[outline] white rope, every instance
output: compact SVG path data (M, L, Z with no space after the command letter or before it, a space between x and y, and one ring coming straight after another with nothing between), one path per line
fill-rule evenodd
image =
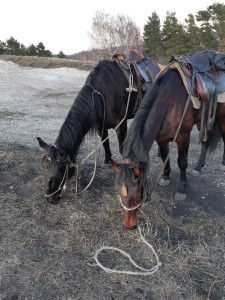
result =
M76 195L80 195L81 194L88 189L91 184L93 181L96 173L97 165L97 152L95 152L96 156L95 154L94 168L92 176L89 182L84 189L79 192L77 192L77 183L78 175L79 171L78 170L78 166L77 168L76 183ZM96 133L95 131L95 148L97 143Z
M92 264L88 263L88 265L93 266L98 266L106 272L109 273L125 274L132 275L151 275L157 272L158 272L159 268L162 264L159 260L158 256L152 245L146 241L146 240L142 234L140 228L140 226L138 226L139 233L142 240L152 251L155 257L157 262L155 266L149 269L146 269L138 265L132 258L128 253L118 248L111 246L104 246L99 249L97 249L95 254L93 257L94 261L95 259L96 264ZM100 253L105 250L111 250L119 252L124 256L128 258L132 265L142 271L128 271L115 269L111 269L107 267L106 267L99 261L98 257Z

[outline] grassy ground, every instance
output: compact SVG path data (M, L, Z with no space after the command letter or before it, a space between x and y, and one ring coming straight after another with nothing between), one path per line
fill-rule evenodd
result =
M17 144L1 144L0 149L0 241L0 300L28 299L105 300L136 300L140 299L151 300L225 300L225 200L224 173L218 168L222 155L222 145L220 144L214 156L210 158L200 178L192 178L190 172L195 164L200 148L197 142L197 133L194 131L190 147L188 177L190 185L187 201L177 202L174 198L179 174L176 162L176 151L171 152L172 172L171 185L165 188L155 186L155 180L162 164L156 157L157 149L155 145L150 153L152 169L152 181L150 185L151 196L143 208L144 215L139 214L141 228L147 241L153 245L162 264L157 274L145 276L106 273L98 267L88 265L94 263L93 256L102 245L113 246L128 252L142 267L150 268L156 264L152 251L140 240L138 231L125 230L122 226L122 213L114 191L114 174L112 170L100 168L103 158L101 154L94 180L89 189L76 197L75 191L76 181L74 177L69 183L66 194L57 205L50 205L44 198L42 174L40 168L40 162L43 154L41 150L30 149ZM118 253L104 251L99 258L105 266L125 270L134 270L126 259ZM93 170L93 163L89 162L80 168L78 187L78 191L82 190L89 181ZM115 157L119 160L118 147L114 133L111 133L112 146ZM90 150L85 142L78 157L78 164Z

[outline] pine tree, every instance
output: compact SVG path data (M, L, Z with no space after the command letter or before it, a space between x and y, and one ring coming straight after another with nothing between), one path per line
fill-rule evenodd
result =
M197 12L196 19L200 24L199 34L200 46L201 49L209 49L218 50L218 41L216 37L216 35L213 31L212 25L210 24L211 14L208 10L202 10Z
M144 44L146 51L149 55L151 57L156 60L158 60L159 56L163 55L163 51L161 37L161 28L159 16L154 11L150 17L148 17L147 25L144 25L144 35L143 33Z
M225 4L219 3L214 3L214 4L210 6L207 8L210 13L211 17L212 24L212 28L214 31L219 44L218 46L218 50L222 52L225 52Z
M186 54L187 50L187 38L186 33L183 26L179 23L175 12L167 12L167 15L165 20L163 24L162 32L163 46L164 47L166 56L170 59L171 55L178 54Z
M187 49L195 51L200 50L199 32L199 29L195 21L195 18L193 14L188 14L188 18L185 19L185 24L186 22L185 29L187 37Z

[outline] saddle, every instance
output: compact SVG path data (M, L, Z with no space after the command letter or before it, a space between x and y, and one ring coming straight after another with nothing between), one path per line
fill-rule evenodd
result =
M166 72L169 68L177 69L181 76L189 96L193 96L198 98L200 102L201 106L201 120L200 141L206 141L208 137L208 133L212 127L214 122L215 118L217 103L217 95L225 92L225 55L217 52L213 50L203 50L205 51L191 52L186 56L180 55L176 55L172 56L169 65L158 75L159 77Z
M220 54L213 50L203 50L205 51L191 52L186 56L180 55L176 55L172 56L170 61L171 65L171 68L176 68L180 73L182 77L188 93L196 97L201 101L209 101L214 94L220 94L225 92L225 55ZM224 57L224 70L218 68L215 58L219 56ZM194 85L192 87L192 80L193 75L195 76ZM176 63L178 63L178 67Z
M143 85L143 90L147 90L147 86L151 83L153 83L155 79L157 74L159 73L160 69L156 62L152 59L151 59L139 49L134 47L133 47L126 50L125 53L119 52L120 53L115 53L112 57L112 59L116 61L117 63L121 68L125 75L128 79L129 81L130 72L131 65L132 67L136 73L137 77L141 82ZM137 83L134 84L137 85Z

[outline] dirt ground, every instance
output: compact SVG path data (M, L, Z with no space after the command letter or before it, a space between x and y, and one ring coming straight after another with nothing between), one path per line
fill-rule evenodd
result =
M189 155L188 178L190 185L187 200L178 202L174 199L179 175L176 162L177 154L175 146L171 144L171 160L172 172L170 185L164 188L155 185L162 163L156 156L157 150L156 144L150 151L151 171L150 197L143 209L144 215L140 214L141 227L147 241L154 247L162 264L157 273L145 276L109 273L94 265L93 256L102 245L117 247L129 253L135 261L145 268L152 268L156 262L152 252L141 240L137 230L132 231L122 228L122 214L114 189L114 172L102 166L104 152L100 151L95 178L89 188L84 192L76 196L75 192L76 182L75 177L70 181L65 195L57 205L49 204L44 198L42 174L40 168L40 163L43 153L36 140L36 136L41 136L47 143L53 143L70 107L83 84L89 70L81 67L69 68L63 61L61 69L57 59L57 65L43 68L43 60L32 65L32 58L28 66L20 60L15 64L4 58L0 63L0 129L0 229L0 300L28 299L41 300L51 299L80 300L200 300L225 300L225 191L224 174L219 168L222 158L223 150L222 142L208 161L199 179L192 177L191 172L195 165L199 155L198 133L195 128L192 133ZM94 169L94 155L81 165L82 160L94 149L95 137L87 135L78 156L79 174L77 187L79 192L88 184ZM101 263L107 267L123 270L135 270L126 258L112 251L104 251L100 256ZM115 133L110 130L110 139L115 159L120 160Z

